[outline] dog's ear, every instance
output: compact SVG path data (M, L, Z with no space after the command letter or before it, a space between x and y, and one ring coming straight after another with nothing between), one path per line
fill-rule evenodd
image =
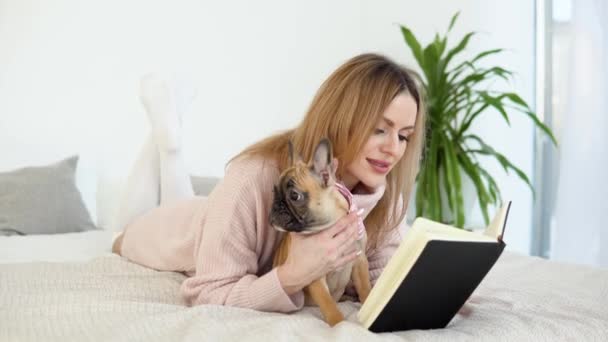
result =
M301 155L300 157L299 153L295 152L292 141L290 140L288 141L289 157L289 166L294 166L297 162L302 160Z
M332 160L331 169L332 174L335 175L338 167L338 160L337 158L333 158Z
M333 177L332 163L333 159L332 152L332 147L331 143L328 138L323 138L319 143L315 149L313 156L312 164L312 168L315 173L320 176L323 181L324 186L328 186Z

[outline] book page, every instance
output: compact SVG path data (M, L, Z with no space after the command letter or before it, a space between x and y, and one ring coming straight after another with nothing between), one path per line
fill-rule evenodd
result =
M358 313L358 319L367 329L376 318L381 310L391 297L395 290L395 282L397 285L402 281L409 270L417 259L420 253L428 241L425 237L425 232L418 226L413 225L406 233L400 245L385 267L365 302L360 309Z
M511 201L508 201L498 210L490 224L485 230L484 235L502 241L503 236L509 211L511 205Z
M487 237L486 235L469 231L451 226L433 221L423 218L417 218L413 224L413 226L420 225L425 232L428 240L439 240L464 241L495 242L496 239Z

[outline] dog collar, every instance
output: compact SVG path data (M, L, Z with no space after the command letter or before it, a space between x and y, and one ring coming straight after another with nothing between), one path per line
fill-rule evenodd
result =
M349 189L344 185L336 181L335 185L338 191L344 196L348 203L349 207L349 213L354 211L358 211L358 207L353 200L353 196ZM358 230L360 238L364 236L365 232L365 227L361 218L359 218L358 226ZM364 246L362 244L360 240L357 240L360 252L364 250Z
M349 208L349 212L356 210L353 205L353 196L349 189L344 185L342 183L336 182L335 181L335 186L340 193L344 196L348 203Z

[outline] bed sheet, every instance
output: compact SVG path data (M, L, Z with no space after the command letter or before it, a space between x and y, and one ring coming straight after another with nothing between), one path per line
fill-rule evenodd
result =
M244 341L313 341L320 340L345 341L608 341L608 270L559 263L505 252L463 308L445 329L404 331L392 333L374 334L361 327L356 320L359 303L345 302L338 304L348 320L331 329L322 319L318 308L308 307L294 314L269 313L239 308L210 305L187 307L180 295L179 288L185 276L172 272L159 272L136 265L116 255L104 255L85 262L55 263L40 262L0 265L0 341L102 341Z

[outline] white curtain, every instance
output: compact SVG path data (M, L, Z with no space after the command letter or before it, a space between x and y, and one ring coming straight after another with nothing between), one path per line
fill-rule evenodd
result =
M556 207L552 232L551 251L551 258L563 261L608 267L608 61L608 0L577 0L572 2L572 34L568 92L565 102L567 104L561 127L559 154L559 176Z

